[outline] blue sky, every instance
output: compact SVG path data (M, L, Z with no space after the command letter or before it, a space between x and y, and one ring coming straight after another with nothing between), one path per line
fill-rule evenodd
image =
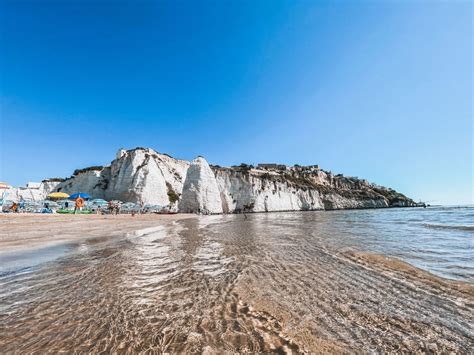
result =
M470 2L386 1L80 1L0 1L0 87L1 151L0 180L16 185L51 177L67 177L77 168L110 163L118 148L149 147L187 160L203 154L211 163L222 165L265 162L320 164L324 169L359 177L394 188L416 199L446 204L473 203L472 6Z

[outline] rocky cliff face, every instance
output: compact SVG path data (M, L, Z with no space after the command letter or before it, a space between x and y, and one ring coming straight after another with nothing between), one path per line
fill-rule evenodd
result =
M87 193L96 198L103 198L109 200L115 199L146 204L175 205L182 191L185 178L189 166L189 162L172 158L166 155L158 153L151 149L144 149L141 148L127 151L121 150L117 153L117 157L109 167L85 169L58 186L57 190L69 193L81 191Z
M114 199L139 203L178 206L181 212L209 213L223 213L314 210L356 208L378 208L394 206L411 206L415 203L405 196L391 189L378 186L357 178L336 175L314 167L285 167L258 169L244 165L232 168L210 167L204 158L198 157L191 163L158 153L151 149L138 148L130 151L120 150L115 160L107 167L96 167L79 170L75 175L59 185L56 190L69 193L81 191L86 192L97 198Z
M231 212L251 211L256 212L307 210L362 208L378 208L391 206L393 201L386 196L391 192L380 189L380 193L374 192L374 186L363 181L353 178L336 177L329 173L319 170L305 170L305 168L291 168L283 170L238 169L218 168L215 173L222 196L224 211ZM411 201L402 195L397 194L397 197L402 197L410 205Z

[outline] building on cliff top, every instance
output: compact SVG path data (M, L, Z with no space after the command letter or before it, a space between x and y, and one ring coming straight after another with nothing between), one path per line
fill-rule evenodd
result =
M261 169L271 169L282 170L286 170L287 168L287 166L283 164L269 163L261 163L263 164L258 164L258 166L257 167Z

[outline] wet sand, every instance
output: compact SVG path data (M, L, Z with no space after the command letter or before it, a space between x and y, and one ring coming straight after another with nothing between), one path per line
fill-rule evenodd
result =
M54 214L0 214L0 253L16 251L24 249L39 248L96 237L108 237L119 236L145 228L166 225L174 221L190 218L196 218L196 215L188 214L160 215L154 214L132 215L84 215Z
M395 259L373 254L334 249L320 240L295 233L274 224L266 224L262 216L215 216L180 219L180 215L154 220L146 215L135 220L129 217L66 216L77 228L67 235L67 240L81 239L80 248L73 254L33 271L3 275L0 279L0 349L4 352L145 352L287 352L300 353L407 352L471 353L474 346L474 285L440 278ZM55 218L22 216L1 223L8 226L0 244L13 248L27 239L38 245L47 239L64 240L56 235L63 221ZM25 232L15 240L16 228ZM131 231L150 227L136 235Z

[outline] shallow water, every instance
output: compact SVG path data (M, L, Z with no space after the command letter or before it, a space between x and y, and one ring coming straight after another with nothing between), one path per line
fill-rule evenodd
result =
M0 349L4 352L82 351L87 352L145 351L172 352L214 351L269 352L312 352L322 350L356 349L366 351L452 351L468 353L474 345L473 321L474 301L471 293L425 279L421 276L405 274L395 268L363 262L345 251L352 250L379 252L398 257L443 276L472 281L472 235L471 224L472 208L449 209L441 208L257 214L202 217L181 221L169 226L144 230L121 238L91 239L68 247L59 258L51 259L28 268L23 259L19 268L0 274Z
M62 244L55 245L6 253L0 253L0 275L5 275L9 273L17 273L21 271L27 272L34 268L63 256L70 250L74 248L74 245Z
M302 213L268 214L262 218L267 225L276 225L295 235L307 234L324 243L340 249L348 248L360 251L373 252L395 257L442 277L474 283L474 206L458 206L454 207L407 208L368 210L352 210L334 211L322 213Z

